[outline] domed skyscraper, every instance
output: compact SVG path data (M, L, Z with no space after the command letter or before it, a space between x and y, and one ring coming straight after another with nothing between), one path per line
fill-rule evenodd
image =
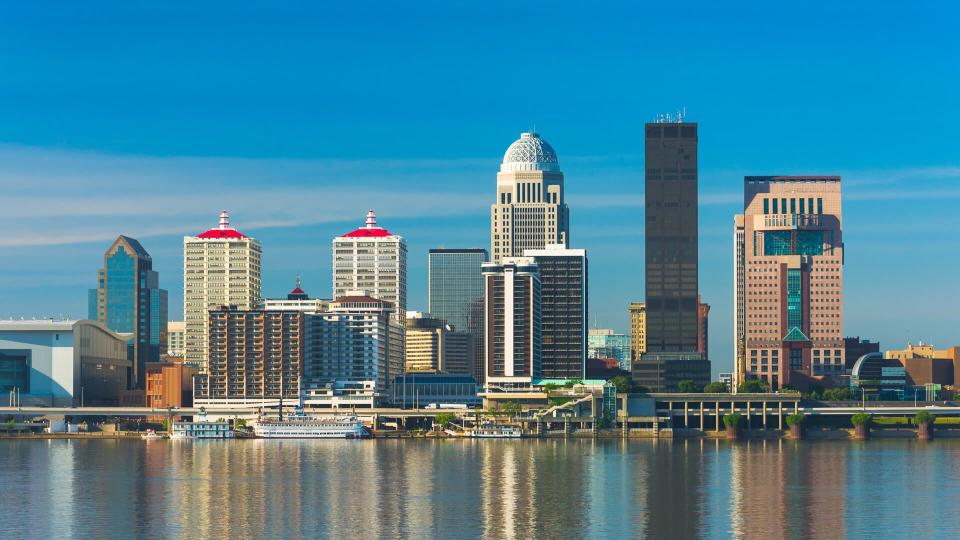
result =
M554 148L536 133L522 133L519 138L508 147L497 175L497 198L491 209L491 254L493 262L499 263L504 257L523 256L524 249L541 249L552 244L569 245L569 210L564 201L563 188L563 177Z

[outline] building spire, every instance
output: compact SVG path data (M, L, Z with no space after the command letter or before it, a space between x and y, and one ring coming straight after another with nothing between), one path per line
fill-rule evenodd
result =
M221 212L219 216L219 230L225 230L230 229L229 220L229 216L228 211L224 209Z
M299 272L297 272L296 277L296 284L295 288L298 289L302 288L301 287L301 276Z
M367 211L366 220L366 228L369 229L377 228L376 217L375 212L371 209Z

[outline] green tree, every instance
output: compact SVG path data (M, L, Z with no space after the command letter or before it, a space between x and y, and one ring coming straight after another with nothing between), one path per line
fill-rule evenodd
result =
M872 420L872 416L867 413L859 413L855 414L851 417L851 421L854 426L865 425L863 424L869 425Z
M801 413L796 414L791 414L786 417L786 422L788 426L800 425L804 423L805 419L805 415Z
M678 391L681 393L698 393L702 391L702 388L695 383L694 381L690 380L683 380L678 382Z
M723 416L723 420L724 426L728 428L733 427L739 427L742 423L744 418L741 414L737 413L731 413Z
M434 424L440 427L441 429L448 424L453 423L457 418L455 414L447 412L443 412L436 415L434 420Z
M13 418L9 418L6 423L6 430L9 434L10 433L14 430L15 425L15 421Z
M913 419L914 425L927 424L932 424L936 418L927 411L922 410L916 413Z
M234 421L234 429L245 429L247 426L247 422L245 419L241 418L236 418Z
M651 391L652 390L648 387L643 385L636 384L632 384L631 387L631 392L642 393L650 393Z
M520 414L522 410L520 404L512 401L508 401L503 404L503 410L507 415L512 416L516 416Z
M717 382L712 382L705 386L703 390L704 393L726 393L729 391L726 384L722 382L716 381Z
M632 383L631 379L624 375L621 375L613 377L608 381L616 387L617 393L628 393L631 391Z
M560 386L556 384L552 383L548 383L544 385L543 386L543 391L548 394L552 392L557 390Z
M765 381L752 379L743 382L738 388L738 393L762 393L769 392L769 387Z

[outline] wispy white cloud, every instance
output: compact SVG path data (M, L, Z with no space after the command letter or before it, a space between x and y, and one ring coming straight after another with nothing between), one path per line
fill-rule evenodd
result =
M373 160L367 161L152 157L111 156L0 146L0 191L4 210L0 214L0 225L5 231L0 246L30 246L105 241L121 233L145 237L163 235L193 234L215 224L219 209L229 209L236 223L247 230L298 226L358 219L370 205L383 217L445 216L487 212L486 199L472 180L471 171L481 160Z

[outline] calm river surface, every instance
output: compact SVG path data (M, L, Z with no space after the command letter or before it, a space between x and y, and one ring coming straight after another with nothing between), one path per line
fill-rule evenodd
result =
M386 440L368 441L274 441L0 440L0 538L259 537L290 538L730 538L956 538L960 531L960 440L939 440L926 444L911 440L876 440L868 442L719 441L583 440L463 441Z

